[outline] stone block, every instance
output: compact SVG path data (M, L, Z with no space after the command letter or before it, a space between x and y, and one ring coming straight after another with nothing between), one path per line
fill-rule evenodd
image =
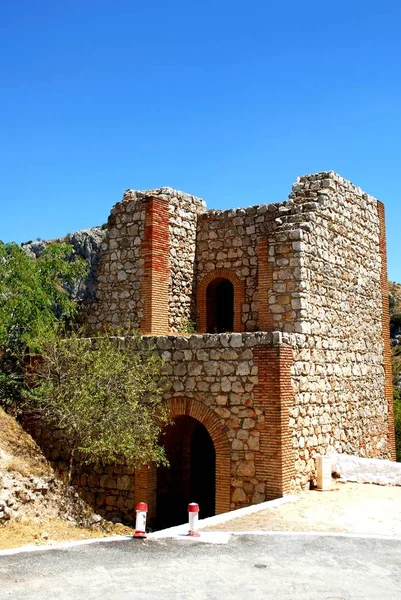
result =
M255 466L253 462L241 461L238 463L237 470L237 474L238 476L247 477L253 477L255 473Z
M246 499L246 495L244 491L241 487L236 487L233 493L232 497L232 501L235 503L245 503L247 498Z

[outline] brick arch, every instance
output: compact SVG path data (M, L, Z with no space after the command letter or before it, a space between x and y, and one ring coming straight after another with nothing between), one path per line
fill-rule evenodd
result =
M245 282L238 277L234 271L224 268L220 268L212 271L207 274L197 286L196 300L198 320L198 329L199 333L205 333L207 329L207 286L214 280L220 278L227 279L232 283L234 291L234 332L244 332L244 325L242 322L242 306L245 301Z
M216 455L216 482L215 513L220 514L230 511L231 493L231 445L224 427L215 412L199 401L185 397L175 397L166 401L169 407L169 416L172 418L185 415L194 418L206 428L213 442ZM157 467L153 464L142 468L135 472L134 502L144 501L149 504L148 517L151 521L156 515L157 497Z
M180 416L189 416L195 419L203 425L209 433L214 445L216 456L216 489L215 510L216 514L221 514L230 510L231 490L231 479L230 475L231 465L231 445L223 425L215 412L199 401L191 398L181 397L175 397L168 400L170 416L172 418Z

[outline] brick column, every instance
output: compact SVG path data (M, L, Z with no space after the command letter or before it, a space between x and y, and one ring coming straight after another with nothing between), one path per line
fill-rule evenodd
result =
M148 514L147 516L148 522L156 517L157 502L156 498L157 488L157 469L155 465L151 465L149 466L145 466L135 472L134 491L134 497L135 507L138 502L146 502L148 505Z
M388 445L392 460L396 460L395 432L394 421L394 407L392 377L391 350L390 344L389 309L389 292L387 268L386 236L385 221L385 209L383 204L378 201L377 206L380 230L379 247L381 259L381 282L382 304L382 326L383 348L383 355L385 375L385 395L388 405Z
M168 201L153 197L145 200L145 236L142 245L142 253L144 260L144 277L141 288L141 292L144 298L144 316L141 326L141 332L145 334L165 334L169 333L168 318L169 309L168 298L169 272L169 208Z
M266 484L266 500L277 498L290 491L291 487L291 481L295 475L291 433L289 426L289 410L293 403L294 395L291 384L290 369L293 359L291 347L282 345L273 347L262 346L255 349L254 354L258 370L259 383L255 391L255 405L263 410L265 419L260 439L260 451L256 458L256 478Z
M258 268L258 327L259 331L271 331L274 327L273 315L269 309L268 298L269 291L272 289L273 283L273 264L268 262L268 246L266 237L258 240L257 250Z

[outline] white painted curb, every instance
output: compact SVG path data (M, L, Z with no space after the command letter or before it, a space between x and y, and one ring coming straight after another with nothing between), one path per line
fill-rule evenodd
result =
M229 532L213 531L203 532L197 537L192 536L188 536L188 527L185 532L178 535L167 538L173 541L179 541L196 543L217 544L227 544L231 537L231 533ZM153 540L164 539L162 538L153 538Z
M298 501L300 499L297 496L287 495L277 499L245 507L215 516L202 519L198 521L198 529L202 529L207 527L224 523L234 519L249 515L263 510L275 508L284 504ZM188 533L188 523L176 526L155 532L148 535L148 539L155 539L181 536Z
M66 549L74 547L97 543L112 542L131 540L133 536L111 536L107 537L92 538L88 540L77 540L47 544L21 546L16 548L0 550L0 556L7 556L22 553ZM267 509L276 507L289 502L296 502L299 498L296 496L291 496L287 495L277 499L258 504L253 505L204 519L198 521L198 528L200 529L219 524ZM200 538L187 538L188 528L188 523L158 531L148 534L147 539L175 538L180 539L189 539L196 540L207 543L227 543L230 536L230 532L203 532Z
M77 546L89 545L92 544L97 543L122 541L131 540L133 536L119 536L101 537L82 540L74 540L70 541L35 545L28 545L10 549L0 550L0 556L6 556L21 553L28 553L38 551L44 551L64 549L68 549Z

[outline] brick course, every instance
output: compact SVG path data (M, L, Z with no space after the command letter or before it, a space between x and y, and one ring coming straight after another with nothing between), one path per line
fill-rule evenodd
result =
M169 224L168 201L157 197L150 197L145 205L145 234L142 244L141 252L144 259L144 277L142 281L141 293L144 301L144 317L141 324L141 331L145 334L166 334L169 329L168 317L169 309Z
M385 377L385 394L388 404L388 442L391 459L396 461L395 427L394 424L394 411L391 356L390 337L389 283L388 285L387 262L386 240L385 223L385 209L382 203L378 201L377 206L380 228L380 238L379 242L382 265L380 283L381 281L382 303L382 328L383 350Z

